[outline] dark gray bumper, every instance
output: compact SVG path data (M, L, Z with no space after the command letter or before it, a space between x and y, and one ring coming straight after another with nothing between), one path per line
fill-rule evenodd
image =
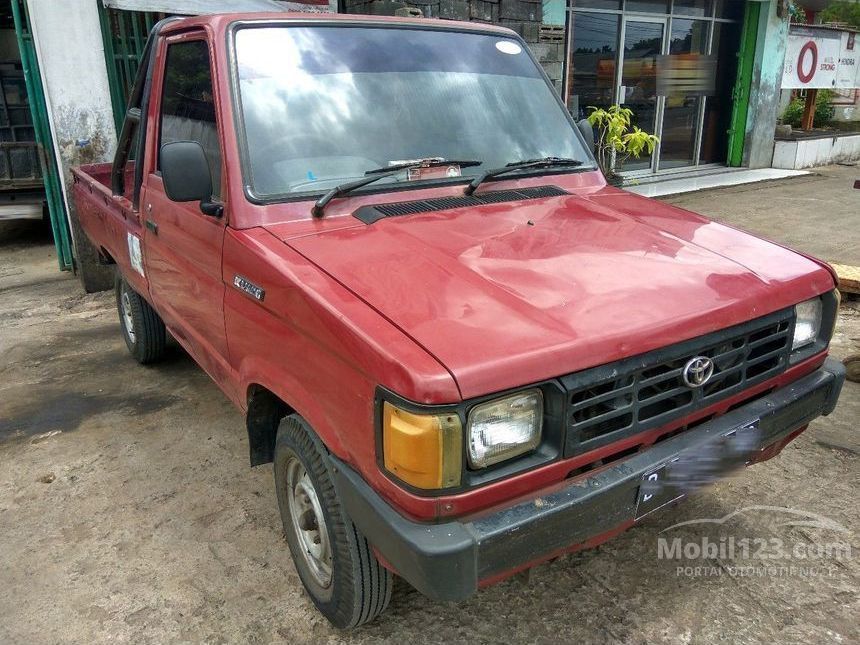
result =
M339 498L355 524L399 574L425 595L436 600L464 600L476 592L479 580L484 580L609 531L635 518L643 476L671 461L709 453L728 431L751 424L757 424L754 451L771 446L818 416L832 413L844 382L845 370L840 362L830 359L819 370L744 406L654 446L596 474L541 497L537 505L533 499L469 521L451 521L439 524L419 523L403 517L388 504L351 468L333 457Z

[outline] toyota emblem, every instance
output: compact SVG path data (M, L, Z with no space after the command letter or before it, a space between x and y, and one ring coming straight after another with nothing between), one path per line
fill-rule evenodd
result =
M697 388L702 386L708 382L714 373L714 363L711 358L704 356L698 356L689 360L685 365L682 372L682 376L685 384L691 388Z

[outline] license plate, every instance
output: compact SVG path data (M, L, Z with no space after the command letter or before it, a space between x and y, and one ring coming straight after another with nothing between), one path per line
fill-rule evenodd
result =
M637 520L652 512L685 496L689 493L722 477L745 464L759 445L759 423L756 421L723 433L712 441L694 451L687 451L643 475L637 498L635 518Z
M667 481L667 463L656 469L644 474L639 491L635 519L637 520L650 513L666 505L683 497L686 494Z

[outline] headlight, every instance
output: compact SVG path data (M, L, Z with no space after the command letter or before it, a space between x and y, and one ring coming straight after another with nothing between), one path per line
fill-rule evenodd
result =
M467 425L468 456L470 465L474 468L482 468L511 458L535 449L540 444L543 419L543 398L541 390L531 390L479 405L472 409L469 415Z
M822 302L821 298L814 298L795 305L795 315L796 319L792 344L792 350L796 350L810 344L815 341L819 334L822 320Z

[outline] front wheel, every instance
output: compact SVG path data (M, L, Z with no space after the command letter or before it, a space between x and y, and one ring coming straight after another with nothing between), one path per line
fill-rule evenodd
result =
M337 628L351 628L372 620L386 608L390 600L393 583L393 575L379 563L366 540L342 509L334 485L327 453L305 422L296 415L290 415L282 421L277 434L274 459L274 474L279 507L285 535L300 579L317 608Z
M164 323L149 303L133 290L121 276L117 276L115 289L118 313L123 336L129 351L136 360L142 364L152 363L161 359L164 353L166 344L166 332Z

